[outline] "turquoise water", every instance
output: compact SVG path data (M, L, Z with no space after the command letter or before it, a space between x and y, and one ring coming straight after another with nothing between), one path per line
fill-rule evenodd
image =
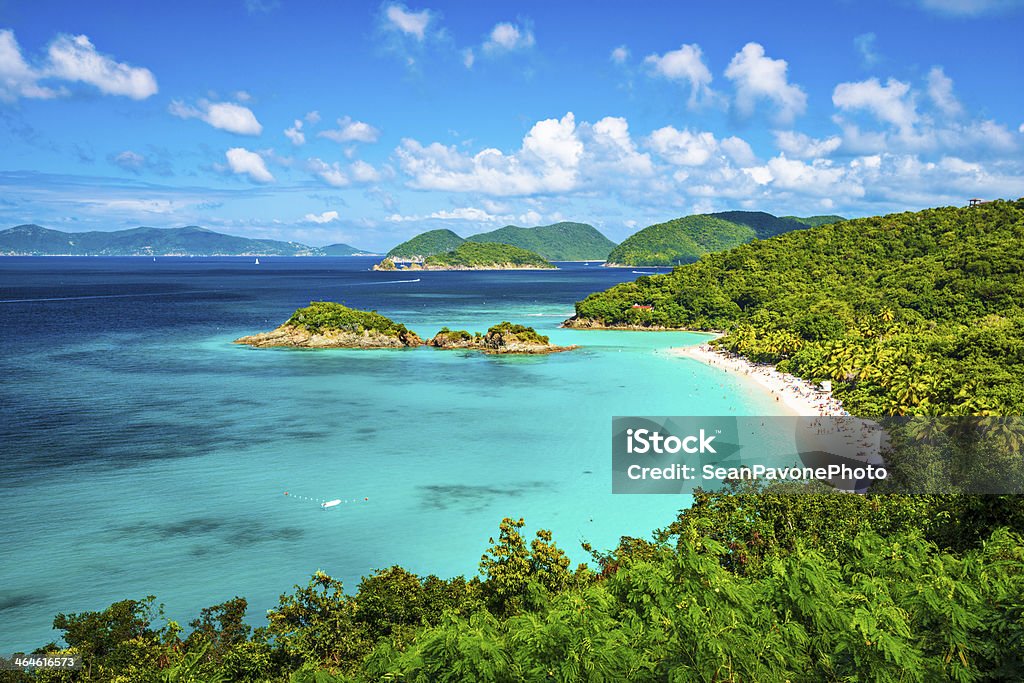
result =
M568 265L561 272L500 274L425 273L413 284L386 280L356 259L336 259L330 269L297 260L254 276L241 261L190 263L150 273L136 260L0 262L0 297L35 301L0 304L3 438L2 497L4 559L0 571L0 653L34 647L57 637L49 627L55 613L101 609L116 600L155 594L179 623L195 618L200 608L243 594L255 625L282 594L320 568L355 588L361 576L396 563L421 574L471 575L503 516L524 517L530 530L547 527L575 562L587 560L578 543L611 549L622 535L648 536L690 502L686 496L611 496L610 421L613 415L767 415L780 413L776 403L738 378L662 352L668 347L699 343L704 334L564 330L557 327L580 296L632 275ZM272 326L310 298L341 298L374 308L427 336L444 325L479 331L503 319L534 326L558 344L580 344L580 350L540 357L502 357L429 349L374 351L255 350L230 344L235 337ZM40 299L81 296L109 297L49 303ZM347 502L325 511L316 501L336 498Z

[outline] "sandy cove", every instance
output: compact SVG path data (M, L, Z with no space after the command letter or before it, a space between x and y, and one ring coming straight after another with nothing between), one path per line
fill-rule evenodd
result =
M772 365L754 363L743 357L712 347L707 342L694 346L669 348L665 351L671 355L691 358L720 369L747 377L765 390L769 392L793 414L801 416L846 416L850 414L842 408L841 402L831 396L831 392L824 391L816 384L776 370Z

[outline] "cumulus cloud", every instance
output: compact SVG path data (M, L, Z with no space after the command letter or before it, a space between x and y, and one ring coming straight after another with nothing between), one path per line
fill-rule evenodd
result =
M610 54L610 59L617 64L622 64L629 58L629 51L627 47L623 45L613 49Z
M309 171L323 180L328 184L334 187L344 187L349 185L351 181L342 169L339 162L328 163L318 158L312 158L308 160L307 165Z
M338 211L326 211L319 214L307 213L303 218L304 222L319 224L324 224L339 221L340 217Z
M131 150L125 150L116 155L112 159L113 163L124 169L138 174L146 165L146 160L144 156Z
M322 137L339 143L354 142L374 143L379 139L380 131L367 123L353 120L349 116L337 119L338 129L319 132L317 137Z
M173 100L168 108L169 113L177 117L184 119L196 118L215 128L236 134L255 136L261 134L262 127L251 110L239 104L228 102L212 102L200 99L196 106L188 105L180 100Z
M393 4L386 7L384 14L387 28L411 36L418 41L423 41L432 18L431 10L412 11L403 5Z
M710 84L712 80L712 74L704 62L701 48L695 44L684 44L677 50L667 52L662 55L652 54L647 56L644 61L652 70L654 74L678 82L687 82L690 86L689 106L693 107L711 97Z
M235 174L248 176L254 183L267 183L274 182L274 177L268 170L263 159L259 154L240 147L230 149L225 153L229 169Z
M492 53L507 52L532 47L535 43L534 35L531 29L507 22L502 22L495 25L491 31L488 40L484 43L482 48L485 52Z
M953 93L953 80L946 76L942 67L936 66L931 69L927 78L927 91L930 98L939 110L947 116L952 117L959 116L963 111L963 107Z
M719 149L719 144L712 132L693 132L688 129L678 130L672 126L667 126L653 131L647 141L649 146L661 157L673 164L684 166L701 166L711 161Z
M463 50L462 57L463 64L467 69L471 69L475 63L475 56L474 52L471 48L467 48Z
M835 87L832 98L834 106L842 110L863 110L869 112L879 120L893 125L902 130L909 130L918 119L918 114L913 96L910 92L910 85L890 77L884 87L878 79L874 77L865 81L840 83Z
M357 160L351 164L350 169L352 177L355 182L363 183L376 182L382 178L381 174L375 167L368 163L361 160Z
M12 30L0 30L0 99L11 101L20 97L40 99L48 99L65 95L69 92L66 88L43 85L40 81L50 80L83 83L93 86L104 94L123 96L138 100L146 99L158 91L157 81L151 71L142 67L135 67L98 52L86 35L70 36L60 35L49 44L45 61L38 67L32 67L23 56Z
M766 100L774 104L778 121L786 124L806 110L807 95L801 87L789 83L787 75L788 63L781 59L772 59L766 56L763 46L754 42L749 42L733 57L724 74L733 82L736 92L735 100L736 108L742 116L751 116L759 100Z
M306 140L304 133L302 132L303 124L303 120L297 119L293 122L293 126L284 130L284 135L291 141L293 145L298 146L305 144Z
M775 131L775 137L776 145L780 151L791 156L803 159L827 156L837 150L842 144L842 138L838 136L830 136L826 138L818 139L796 131Z

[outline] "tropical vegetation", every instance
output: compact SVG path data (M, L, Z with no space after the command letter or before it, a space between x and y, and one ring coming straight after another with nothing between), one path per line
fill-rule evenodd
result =
M829 380L847 408L858 415L1021 415L1024 404L1024 200L991 202L975 208L943 208L853 220L789 233L706 256L667 275L645 276L578 301L573 325L597 320L600 324L726 331L718 343L724 348L811 380Z
M506 244L465 242L452 251L429 256L422 261L425 268L446 269L477 268L554 268L554 266L536 253Z
M616 245L590 224L571 222L561 222L550 225L527 228L509 225L490 232L481 233L470 236L466 240L476 242L490 242L507 244L534 252L550 261L561 261L604 260Z
M651 266L684 264L693 262L705 254L721 251L758 239L762 239L793 230L807 228L806 224L787 218L779 218L763 212L732 211L712 214L692 215L647 227L629 237L610 253L607 260L610 265Z
M465 241L458 235L449 229L438 229L422 233L394 247L387 253L388 257L410 260L421 260L430 255L452 251Z
M366 331L375 332L393 337L401 337L409 334L409 330L403 325L373 311L364 311L350 308L336 302L315 301L308 306L296 310L284 324L304 329L312 333L317 334L335 330L359 333Z

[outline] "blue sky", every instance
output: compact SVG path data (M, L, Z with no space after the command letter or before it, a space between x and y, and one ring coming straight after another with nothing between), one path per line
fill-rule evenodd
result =
M589 221L617 241L644 226L691 213L739 209L803 215L830 213L857 216L1024 194L1024 0L933 0L697 3L491 2L334 3L261 0L135 4L0 0L0 228L27 222L69 231L197 224L223 232L323 244L340 241L379 251L425 229L447 227L465 235L509 224L534 225L564 220Z

